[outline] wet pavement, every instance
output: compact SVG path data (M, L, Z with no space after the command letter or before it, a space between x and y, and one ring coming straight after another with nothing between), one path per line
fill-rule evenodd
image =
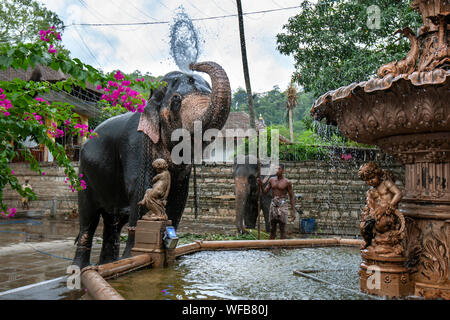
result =
M67 269L71 264L76 248L74 244L75 237L79 231L78 219L72 219L41 217L30 214L19 214L14 219L0 219L0 300L5 299L66 299L77 298L72 295L74 290L67 290L66 285ZM177 232L202 233L215 233L232 234L235 229L231 222L222 222L182 221ZM101 248L102 221L100 221L94 239L91 257L91 263L97 263ZM125 243L121 243L121 250L125 248ZM32 286L39 283L39 286Z
M0 220L0 299L5 299L7 295L1 294L6 291L54 279L59 277L66 276L67 268L71 264L76 248L74 241L78 231L78 221L72 220L41 218L32 218L20 215L16 218ZM92 252L92 261L97 261L102 246L97 239L101 232L101 228L97 231Z

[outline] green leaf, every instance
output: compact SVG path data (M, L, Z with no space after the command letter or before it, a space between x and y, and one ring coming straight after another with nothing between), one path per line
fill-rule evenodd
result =
M13 61L13 58L8 56L0 56L0 66L2 66L4 68L9 68L11 65Z

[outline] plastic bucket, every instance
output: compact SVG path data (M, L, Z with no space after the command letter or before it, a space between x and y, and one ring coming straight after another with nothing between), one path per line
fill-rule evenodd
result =
M313 218L305 218L301 220L301 229L302 233L311 233L314 231L315 227L315 219Z

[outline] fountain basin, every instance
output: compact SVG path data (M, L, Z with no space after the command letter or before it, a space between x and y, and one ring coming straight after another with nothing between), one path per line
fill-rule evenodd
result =
M348 247L317 247L313 248L249 250L219 250L211 251L207 250L184 256L179 258L173 267L167 268L144 269L109 281L110 285L126 299L177 300L236 300L266 300L355 299L370 299L371 297L360 293L358 289L359 282L358 273L358 265L360 261L358 248ZM330 286L307 278L294 275L296 269L316 270L313 276L349 289L345 290L336 286Z
M166 268L153 268L149 270L137 270L153 265L149 254L140 254L128 259L93 267L85 267L81 273L81 280L87 291L86 299L120 299L121 297L136 298L136 295L128 295L128 291L135 287L130 285L134 281L128 280L136 274L147 282L157 281L151 274L155 274L157 278L167 274L176 275L178 271L172 267ZM347 265L354 269L353 275L357 285L358 281L357 270L360 260L358 250L353 247L361 246L361 241L354 239L328 238L330 239L298 239L274 240L228 241L197 241L193 243L177 247L173 252L180 262L186 255L216 251L221 252L231 251L236 252L244 250L256 251L254 249L276 250L310 248L326 247L331 251L322 257L333 257L343 263L347 263L345 258L341 257L342 261L338 259L338 254L332 254L334 247L346 248L352 251L355 261ZM246 263L245 253L241 262L243 266L237 268L232 273L238 275L240 270L248 270L250 265ZM139 289L137 294L139 299L154 299L153 293L142 293ZM315 263L314 256L305 260L303 264L313 266L316 270L319 265ZM201 258L204 264L213 263L214 257L206 255ZM293 261L290 265L291 269L289 273L291 274L301 266ZM328 262L319 266L325 269L330 269L329 265L337 262ZM362 298L358 291L351 293L357 297ZM269 273L275 280L279 274L275 273ZM116 286L116 280L105 281L105 279L117 279L120 286ZM225 259L237 260L235 258L225 255ZM147 289L154 292L154 285ZM226 268L226 262L218 264ZM210 296L211 299L221 298L217 296ZM264 259L260 257L262 263L267 265ZM142 272L149 272L144 276L140 276ZM222 298L231 298L231 296L223 296ZM272 267L277 264L269 263ZM362 294L363 298L368 296ZM210 280L205 280L205 284ZM192 263L188 262L186 266Z

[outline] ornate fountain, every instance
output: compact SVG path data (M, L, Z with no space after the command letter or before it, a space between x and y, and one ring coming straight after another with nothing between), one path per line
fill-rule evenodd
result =
M311 113L316 120L326 119L328 124L337 125L344 136L357 142L379 146L383 151L392 155L405 165L405 188L398 210L403 214L406 225L402 242L403 251L392 254L383 254L365 247L361 252L363 260L360 271L361 290L374 294L393 297L415 295L434 299L439 298L450 299L450 275L449 271L450 247L450 51L450 0L414 0L411 6L423 16L423 25L416 34L409 27L396 31L410 39L411 49L405 59L387 64L379 68L376 78L336 89L321 96L314 104ZM379 285L370 285L368 268L381 276Z

